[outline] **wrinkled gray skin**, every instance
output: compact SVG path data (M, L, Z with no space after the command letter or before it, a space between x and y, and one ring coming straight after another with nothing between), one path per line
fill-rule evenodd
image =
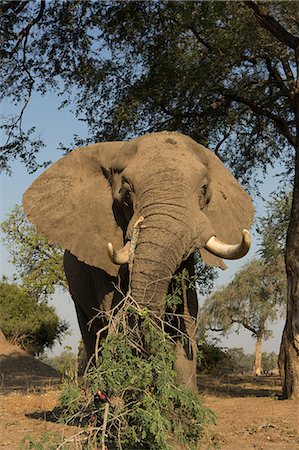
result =
M88 356L94 352L96 331L105 324L105 319L93 321L90 331L87 324L94 316L96 310L108 311L119 296L114 287L120 277L123 291L127 289L127 266L117 266L110 261L107 254L107 243L111 242L119 250L132 236L133 226L140 215L144 216L144 227L140 231L134 257L131 286L134 299L162 316L165 310L163 299L171 287L170 281L176 271L187 267L190 274L194 274L193 261L194 251L198 249L207 264L225 268L223 261L203 248L210 237L214 235L231 244L240 243L243 228L250 228L253 217L253 206L250 198L228 170L214 154L186 136L172 132L163 132L143 136L126 143L118 142L97 144L75 150L57 162L41 175L26 192L23 199L25 210L30 220L37 225L38 231L48 237L49 241L58 243L66 249L64 263L71 294L75 304L79 323ZM196 352L191 340L187 346L177 339L177 346L175 367L179 380L191 389L196 391ZM197 300L194 291L188 291L178 312L185 315L179 327L193 339L195 332L195 321L197 313Z

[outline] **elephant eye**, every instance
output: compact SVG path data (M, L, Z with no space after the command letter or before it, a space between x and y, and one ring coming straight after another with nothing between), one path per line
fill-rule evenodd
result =
M205 183L201 186L200 191L199 200L200 208L203 209L210 201L211 195L209 183Z
M209 199L210 195L209 197L209 185L210 184L206 183L202 185L200 191L200 195L205 198L207 199L205 200Z
M122 186L120 190L121 197L124 204L128 206L128 202L129 204L131 200L131 195L132 191L131 187L127 181L124 181Z

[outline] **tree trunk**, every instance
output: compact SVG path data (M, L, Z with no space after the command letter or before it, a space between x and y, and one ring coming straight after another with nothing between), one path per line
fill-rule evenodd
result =
M258 334L257 337L255 349L255 357L254 370L255 376L260 376L262 372L262 345L263 339L262 334Z
M296 141L295 174L294 181L293 200L290 221L287 236L285 259L286 266L288 290L287 295L287 315L281 343L279 359L279 366L282 382L283 394L283 398L294 399L299 399L299 47L296 52L297 60L297 69L298 75L295 95L297 136Z
M299 181L298 177L299 171L299 160L299 151L297 157L297 162L294 193L291 217L288 231L286 249L286 266L288 290L287 297L287 312L286 323L284 328L280 350L279 361L279 366L282 382L283 394L283 398L294 399L299 399Z

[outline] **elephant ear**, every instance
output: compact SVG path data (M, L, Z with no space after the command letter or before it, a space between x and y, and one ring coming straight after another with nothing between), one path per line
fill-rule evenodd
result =
M117 248L121 248L123 244L123 236L122 231L115 221L112 209L112 197L110 184L103 174L103 167L107 168L113 165L124 165L128 152L122 152L120 148L129 146L121 142L96 144L75 150L55 163L33 182L23 196L24 209L30 221L36 225L38 232L48 238L50 243L57 244L68 250L80 260L89 265L101 268L113 276L117 275L118 268L110 261L107 252L107 243L111 242ZM121 170L119 166L116 170Z
M224 165L221 161L213 152L198 144L201 161L208 167L211 183L211 199L205 210L205 212L211 223L218 238L228 243L233 244L239 243L242 238L242 232L244 228L249 229L253 223L254 211L255 210L251 198L228 169ZM202 248L201 254L204 261L210 265L214 265L224 269L226 266L222 259L211 254L206 250Z

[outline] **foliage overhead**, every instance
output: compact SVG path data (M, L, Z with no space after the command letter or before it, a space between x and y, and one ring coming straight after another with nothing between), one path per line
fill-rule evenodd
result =
M284 163L288 172L292 171L295 140L295 112L294 101L296 77L295 49L298 38L298 6L296 2L285 1L267 2L142 2L96 2L80 0L76 2L21 2L3 1L0 7L2 15L2 74L0 80L2 97L22 105L21 113L7 119L4 129L7 135L7 142L2 148L2 168L8 168L10 160L18 155L33 171L35 152L40 145L32 129L24 131L21 122L33 92L45 93L51 91L61 96L63 106L71 106L78 117L88 123L90 130L90 140L126 139L141 133L167 129L180 131L211 147L246 182L258 167L264 170L278 158ZM80 138L75 135L75 144L80 144Z
M24 290L36 298L47 298L54 293L55 287L59 286L64 289L68 289L63 268L63 251L60 247L49 244L45 238L38 235L35 226L28 221L21 206L16 205L10 212L7 218L0 226L1 231L3 232L5 237L3 240L9 251L10 255L10 262L16 267L20 281Z
M60 320L56 313L54 308L45 302L39 303L37 299L27 293L21 288L15 284L9 284L3 279L0 284L0 328L9 341L20 346L33 355L39 355L43 353L46 348L51 348L57 340L60 341L68 329L68 324L64 321Z

